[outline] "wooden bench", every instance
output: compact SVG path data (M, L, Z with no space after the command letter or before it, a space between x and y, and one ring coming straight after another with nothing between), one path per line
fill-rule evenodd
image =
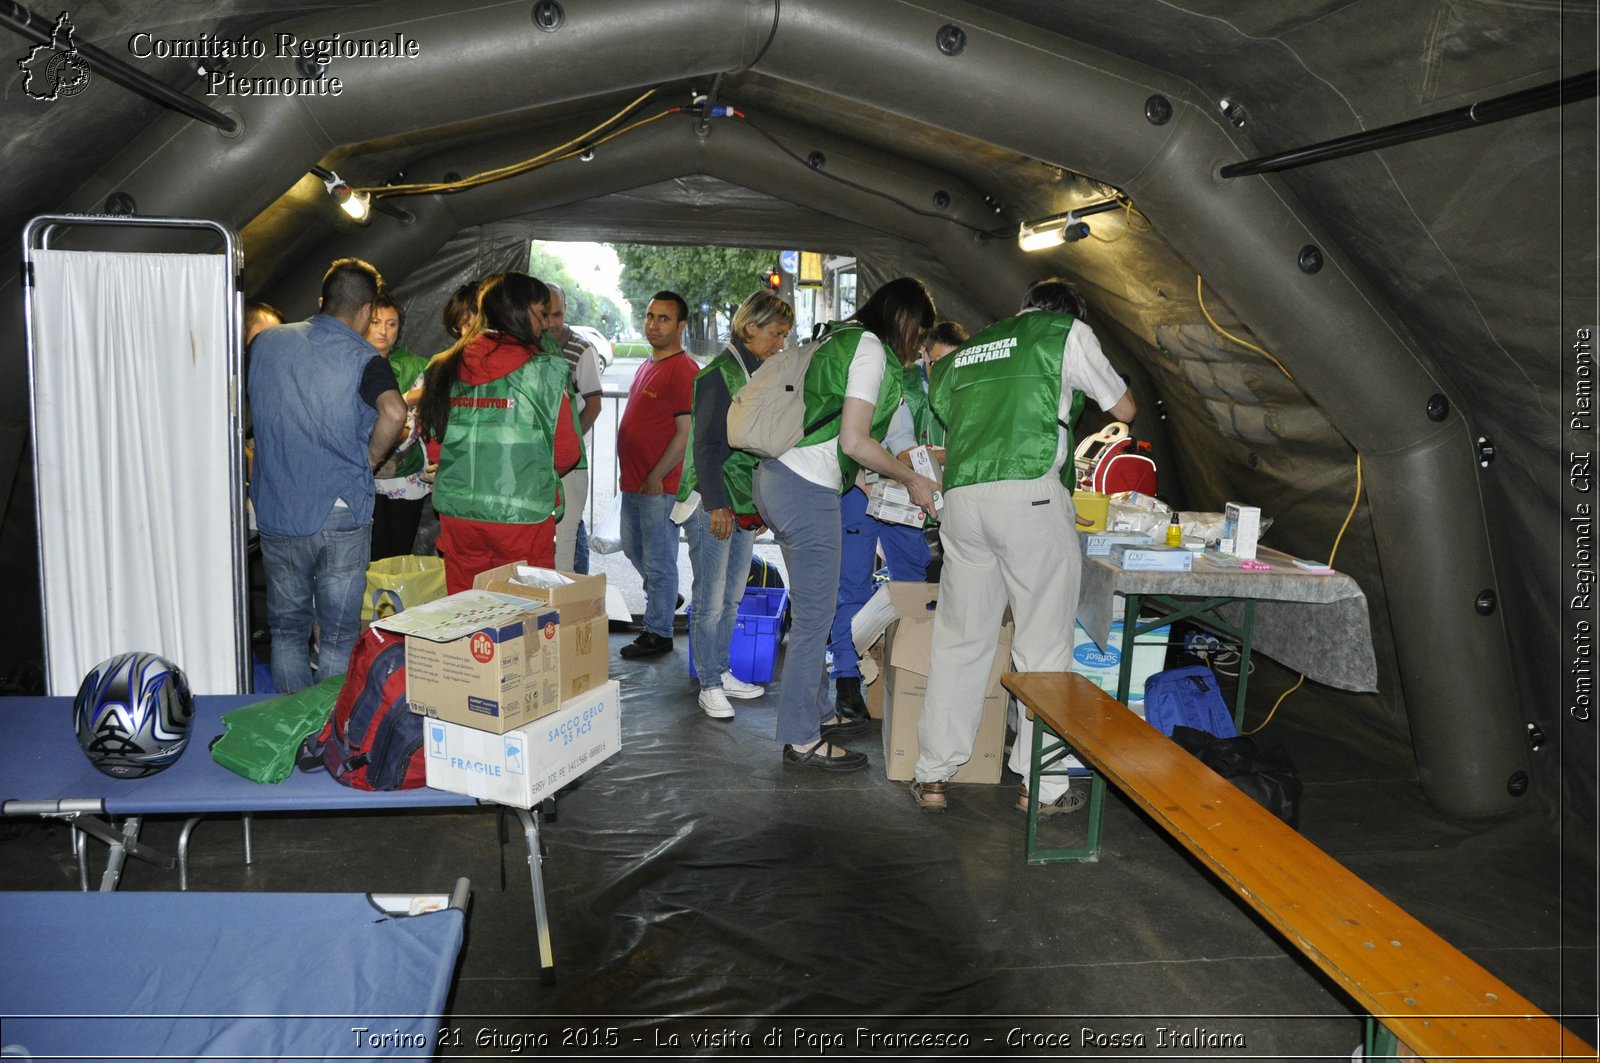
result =
M1029 862L1095 859L1106 780L1117 787L1362 1006L1369 1016L1368 1059L1401 1056L1400 1044L1424 1059L1596 1059L1594 1049L1082 676L1069 673L1007 673L1002 682L1041 726L1035 726L1029 799L1036 803L1040 773L1060 773L1059 760L1071 751L1092 770L1088 844L1077 850L1036 851L1037 806L1029 809Z

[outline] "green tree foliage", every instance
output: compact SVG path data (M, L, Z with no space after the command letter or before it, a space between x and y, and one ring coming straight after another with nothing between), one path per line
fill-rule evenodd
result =
M688 247L633 244L613 244L622 266L620 288L634 310L633 328L642 328L643 312L654 292L673 289L689 303L691 347L705 353L713 346L712 325L700 311L701 303L710 303L713 315L722 319L724 329L740 303L763 284L765 271L777 267L779 252L770 250L706 247Z
M528 273L544 281L553 281L561 286L567 297L568 305L568 323L586 325L596 328L608 337L616 337L625 329L627 315L613 299L589 291L577 280L562 260L547 248L536 242L530 246Z

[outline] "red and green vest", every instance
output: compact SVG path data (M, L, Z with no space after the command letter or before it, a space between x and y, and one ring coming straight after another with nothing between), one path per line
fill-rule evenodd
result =
M929 398L933 410L946 427L945 489L997 481L1038 479L1049 471L1059 449L1059 418L1065 339L1075 320L1071 315L1033 311L997 322L933 365ZM1067 460L1062 472L1070 472L1073 447L1070 425L1076 420L1085 399L1074 390L1067 427Z
M451 391L451 408L434 488L434 502L437 512L459 518L500 523L537 524L553 516L560 519L562 507L557 504L559 482L553 464L554 439L561 398L567 391L568 367L563 358L536 355L506 376L477 386L457 382Z
M734 450L723 466L722 473L724 486L735 514L743 516L757 513L753 498L753 473L759 458L749 452ZM710 373L720 373L731 397L737 395L750 378L738 356L732 351L725 349L697 373L695 382ZM684 502L696 489L698 479L694 461L694 425L697 417L692 416L689 440L686 448L677 499Z
M540 352L562 360L568 371L566 386L572 417L574 430L578 437L579 447L579 456L578 461L571 471L588 469L586 447L584 443L581 416L584 401L577 391L577 384L572 362L566 359L561 347L556 343L551 332L547 331L540 335Z
M837 439L850 368L861 339L866 333L865 327L854 322L830 323L827 336L814 352L806 373L803 396L806 426L813 426L795 446L802 447ZM899 362L886 343L884 347L887 360L869 431L874 439L882 440L901 399L902 374L894 371ZM841 494L852 488L860 465L838 448L838 457L842 475Z

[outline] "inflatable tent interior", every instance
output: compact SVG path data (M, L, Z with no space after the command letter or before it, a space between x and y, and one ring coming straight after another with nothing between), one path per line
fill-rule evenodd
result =
M1596 768L1591 631L1592 540L1580 525L1594 490L1573 459L1594 449L1589 337L1596 325L1596 13L1592 4L1371 0L1123 0L777 0L280 3L81 0L65 12L92 73L80 92L36 99L48 75L23 63L63 12L0 4L15 69L6 79L0 209L14 242L37 215L100 214L209 219L240 234L242 291L299 319L314 313L322 269L341 255L372 260L402 297L424 306L464 278L516 263L531 239L800 248L856 257L863 289L904 273L926 279L944 315L977 326L1014 312L1029 282L1057 274L1077 284L1108 358L1129 381L1167 502L1199 511L1249 499L1274 521L1269 544L1299 557L1326 557L1342 530L1337 563L1364 591L1377 669L1372 692L1312 691L1323 742L1402 766L1425 811L1458 846L1509 829L1555 840L1566 884L1594 884ZM11 686L41 659L22 281L0 280L0 498L5 505L0 561L16 599L0 665ZM1019 248L1019 229L1059 223L1077 209L1090 232L1039 252ZM328 173L372 192L379 209L360 224L341 212L325 187ZM329 43L331 58L279 53L282 38ZM444 347L430 313L417 313L416 350ZM385 41L384 56L345 57L339 42ZM1577 957L1593 1005L1593 928ZM87 246L86 228L66 224L55 246ZM810 999L823 1012L854 1006L846 993ZM133 249L146 237L121 231L93 239ZM177 237L178 250L211 247L202 231ZM910 1011L931 1007L935 993L898 1002ZM692 1007L665 995L640 1009Z

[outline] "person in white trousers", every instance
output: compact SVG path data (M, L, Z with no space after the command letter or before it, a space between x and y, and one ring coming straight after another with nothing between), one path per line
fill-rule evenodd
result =
M911 790L919 807L928 812L947 808L947 781L971 756L982 713L986 684L1006 605L1010 605L1016 626L1011 652L1018 671L1068 671L1081 572L1075 510L1061 473L1074 454L1070 429L1086 396L1119 420L1131 421L1137 410L1125 383L1106 359L1083 316L1082 300L1067 282L1052 277L1030 287L1018 315L995 323L933 367L929 400L948 430L941 534L944 556L925 702L919 726L920 753ZM1062 776L1041 780L1040 802L1044 811L1070 811L1080 804ZM1009 764L1026 779L1033 726L1023 713ZM1025 788L1017 806L1026 809Z

